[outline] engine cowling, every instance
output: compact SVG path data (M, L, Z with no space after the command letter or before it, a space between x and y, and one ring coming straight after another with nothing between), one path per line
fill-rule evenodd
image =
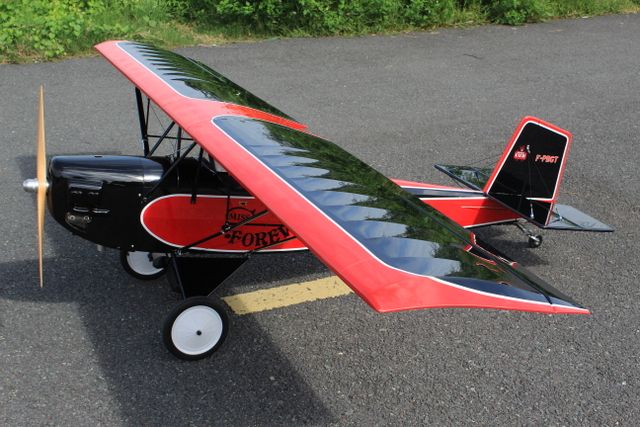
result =
M49 164L49 188L47 198L48 207L55 220L66 228L88 240L104 246L129 250L158 246L158 242L150 238L141 225L138 218L143 207L145 194L155 186L163 175L165 168L159 160L135 156L102 155L79 155L75 156L55 156Z

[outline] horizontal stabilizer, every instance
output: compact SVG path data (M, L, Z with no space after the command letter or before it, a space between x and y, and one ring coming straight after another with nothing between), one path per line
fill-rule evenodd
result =
M604 232L611 232L615 230L613 228L586 214L571 206L559 204L555 204L548 224L542 228L549 229L581 231Z
M534 117L525 117L519 125L494 169L469 166L435 165L435 167L456 181L473 190L482 191L484 195L539 227L545 229L603 232L613 231L613 228L570 206L557 204L556 199L572 137L569 132Z
M449 176L453 179L474 190L482 191L483 188L486 184L492 171L492 168L481 168L469 166L464 166L446 165L434 164L435 168Z

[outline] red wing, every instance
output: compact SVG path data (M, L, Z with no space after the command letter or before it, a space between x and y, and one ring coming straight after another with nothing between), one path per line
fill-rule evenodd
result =
M589 313L536 277L479 247L473 235L334 144L301 131L304 127L246 92L240 94L216 73L204 66L167 51L129 42L104 42L96 48L213 156L248 190L260 200L279 218L326 264L376 310L389 311L433 307L477 307L558 313Z

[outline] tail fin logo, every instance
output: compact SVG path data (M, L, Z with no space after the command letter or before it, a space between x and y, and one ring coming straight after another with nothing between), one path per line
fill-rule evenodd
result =
M513 159L517 161L524 161L528 158L527 148L529 148L522 145L517 150L513 155Z

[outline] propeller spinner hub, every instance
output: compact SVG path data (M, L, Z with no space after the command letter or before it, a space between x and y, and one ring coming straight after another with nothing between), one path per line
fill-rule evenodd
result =
M39 182L37 178L31 178L33 179L28 179L24 180L22 186L24 191L31 193L37 193L37 192L39 188ZM49 184L46 180L44 183L44 187L45 191L48 188Z

